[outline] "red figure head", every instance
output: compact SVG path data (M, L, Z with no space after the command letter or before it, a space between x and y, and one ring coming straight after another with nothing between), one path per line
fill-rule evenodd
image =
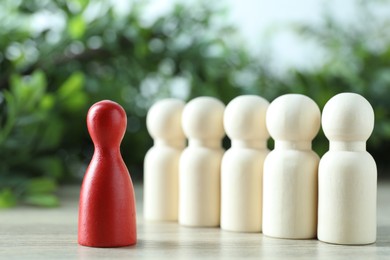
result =
M96 147L119 147L124 135L126 129L127 123L127 119L126 114L123 108L118 104L112 101L107 100L103 100L94 104L88 111L87 120L87 124L88 130L93 141Z

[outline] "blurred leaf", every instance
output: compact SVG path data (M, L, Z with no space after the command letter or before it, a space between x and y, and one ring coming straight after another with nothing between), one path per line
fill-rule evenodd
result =
M78 39L82 38L86 30L86 24L84 19L81 14L78 15L70 18L70 19L68 23L68 32L70 36L74 39Z
M64 123L63 121L56 118L47 121L45 125L41 128L43 128L40 134L39 143L38 145L39 149L53 149L57 147L58 147L62 140L64 129Z
M79 72L75 72L60 86L58 90L58 94L59 98L64 99L69 99L73 97L73 95L78 93L83 90L84 81L84 77L83 73Z
M55 104L55 96L52 94L45 94L42 98L40 102L40 108L45 111L52 110Z
M22 111L31 110L34 106L42 97L44 93L46 88L46 84L47 84L45 75L41 70L37 70L30 76L21 77L20 75L12 74L10 80L11 84L10 88L15 100L20 108L19 110Z
M48 207L55 207L59 206L59 201L57 196L50 194L31 194L33 195L29 195L24 198L23 202L29 205L35 206Z
M80 111L86 104L88 100L87 95L83 92L84 88L84 84L85 78L83 74L79 72L75 72L62 84L58 90L58 96L62 104L66 110L73 112Z
M383 123L382 126L383 131L384 135L388 137L389 139L390 137L390 122L386 121L388 122Z
M76 94L70 99L67 99L66 103L65 101L65 106L68 111L73 112L78 112L84 108L88 100L88 96L84 93L81 92Z
M14 126L16 119L18 111L17 102L16 104L15 98L10 92L6 91L5 90L3 94L6 101L7 107L5 111L7 119L2 130L0 127L0 146L7 139Z
M43 157L38 159L34 162L34 166L38 168L44 176L48 176L53 179L47 179L49 180L55 184L57 183L53 180L58 179L63 176L64 170L64 166L62 162L58 156L46 156L48 157Z
M57 187L57 186L56 182L52 179L46 178L35 178L30 180L26 189L27 196L33 195L35 194L50 193L55 191Z
M20 101L21 100L23 95L22 93L24 86L21 75L16 74L12 74L10 77L10 90L16 102Z
M89 5L89 0L75 0L79 2L83 9L86 7L87 7L88 3Z
M46 77L43 71L39 70L36 70L32 75L29 84L31 89L32 88L33 89L32 96L29 97L34 101L34 103L39 101L41 99L45 92L47 85Z
M7 208L12 207L16 205L17 201L16 197L15 197L10 188L7 188L0 190L0 208Z
M86 8L89 2L89 0L69 0L68 2L76 4L80 6L82 8L80 9L85 9L85 6Z

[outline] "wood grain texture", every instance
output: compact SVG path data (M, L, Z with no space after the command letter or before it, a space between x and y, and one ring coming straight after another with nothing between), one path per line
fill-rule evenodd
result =
M77 244L77 219L79 187L65 187L60 192L62 203L61 207L53 209L39 209L31 207L20 207L5 211L0 211L0 259L82 259L147 258L151 259L206 258L212 259L223 258L309 259L390 259L390 182L378 184L378 239L375 244L364 246L342 246L323 243L316 240L290 240L269 238L257 233L239 233L224 231L217 228L190 228L180 226L176 223L163 223L145 222L142 218L142 190L140 185L136 186L138 220L138 242L137 246L109 249L82 247Z

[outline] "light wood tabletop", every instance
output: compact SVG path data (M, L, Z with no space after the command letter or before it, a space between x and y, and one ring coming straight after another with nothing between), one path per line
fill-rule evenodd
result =
M212 259L221 258L226 258L305 259L390 259L390 182L380 182L378 188L378 238L375 244L363 246L342 246L323 243L316 240L292 240L268 238L259 233L239 233L224 231L217 228L193 228L183 227L175 223L159 223L147 222L142 219L142 185L136 185L137 211L138 244L135 246L109 249L84 247L77 244L77 227L78 197L79 187L65 187L60 190L61 206L53 209L46 209L22 206L13 209L0 211L0 259L103 259L126 258L130 259L139 258L159 259L168 258L172 259L183 258L208 258Z

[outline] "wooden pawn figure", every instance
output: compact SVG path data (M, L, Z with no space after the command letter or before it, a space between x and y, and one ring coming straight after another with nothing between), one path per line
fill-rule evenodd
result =
M238 96L230 102L227 106L224 113L224 124L225 130L231 141L231 148L225 152L222 160L221 169L221 228L225 230L244 232L260 232L262 228L262 185L263 165L265 158L268 153L267 144L267 140L269 136L265 123L265 118L266 112L269 102L262 97L251 95Z
M178 183L179 161L181 153L185 146L185 137L182 130L181 121L182 111L185 104L183 101L176 99L164 99L154 104L150 109L147 116L147 128L154 141L154 145L147 153L145 157L144 164L144 218L148 220L163 221L178 221Z
M318 132L320 127L320 110L314 101L304 95L296 94L289 94L278 97L270 104L266 117L266 125L271 136L275 141L274 150L270 152L264 163L263 196L263 234L271 237L291 239L307 239L316 237L317 225L317 177L319 157L311 148L311 142Z
M221 140L224 135L223 121L224 105L221 101L211 97L198 97L189 102L184 108L182 116L182 124L184 132L189 140L188 146L183 152L180 159L179 170L179 223L186 226L209 227L219 226L220 220L220 167L221 161L224 151L221 146Z
M322 157L319 167L319 198L318 221L318 239L327 243L357 245L374 243L376 239L376 209L377 187L377 173L376 164L373 158L366 150L366 142L374 129L374 112L368 101L360 95L352 93L343 93L335 96L328 101L323 110L322 123L324 132L330 143L328 152Z
M78 241L80 245L95 247L115 247L126 246L135 244L137 239L136 232L136 210L134 190L128 170L121 156L120 149L120 144L126 131L127 119L124 109L118 104L111 101L105 100L95 104L89 109L87 117L87 127L95 147L94 154L83 180L80 195L79 210L78 233Z

